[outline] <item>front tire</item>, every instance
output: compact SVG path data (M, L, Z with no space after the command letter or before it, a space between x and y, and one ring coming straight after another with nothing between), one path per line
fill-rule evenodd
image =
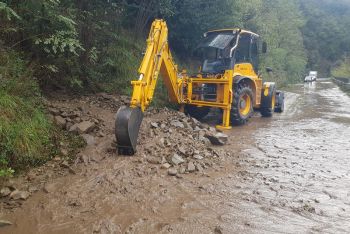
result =
M252 115L253 113L253 94L252 89L248 86L246 86L238 84L236 90L235 88L235 92L231 109L231 122L234 124L238 125L242 125L246 123Z

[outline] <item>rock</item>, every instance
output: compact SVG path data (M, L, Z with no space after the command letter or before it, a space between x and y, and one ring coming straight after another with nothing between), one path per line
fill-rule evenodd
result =
M79 111L74 111L72 112L71 112L67 115L71 118L81 117L79 116L81 116L81 112Z
M59 115L60 113L61 112L57 109L55 108L50 108L48 109L51 114L55 115Z
M223 228L219 226L216 226L214 230L214 234L223 234Z
M80 153L78 157L83 164L84 162L85 167L86 166L90 163L90 160L88 156L82 153Z
M198 163L194 166L196 166L197 171L202 172L203 171L203 167L199 164Z
M57 162L61 161L61 157L57 156L53 158L53 161Z
M204 145L208 146L212 144L210 140L208 138L204 137L200 137L200 140Z
M16 190L17 190L17 185L13 179L9 179L4 185L4 187L8 187L11 191Z
M28 181L32 181L36 178L36 174L33 172L29 172L26 177L26 178Z
M72 175L76 175L78 173L71 167L68 168L69 173L74 174Z
M189 162L187 167L187 171L190 172L194 172L196 170L195 166L193 162Z
M66 118L67 117L69 116L67 112L65 111L64 110L61 114L61 116Z
M78 124L75 124L71 126L68 131L71 132L78 132L77 127Z
M180 174L185 174L186 172L186 168L184 167L180 167L178 171Z
M5 187L1 189L0 192L0 197L5 197L9 195L10 195L11 191L9 187Z
M168 163L163 163L165 164L162 164L161 168L166 169L168 169L172 166Z
M61 148L63 149L60 149L62 155L66 157L66 155L67 157L69 153L67 149Z
M214 134L210 132L205 135L206 139L207 137L213 145L222 145L226 144L228 140L228 136L227 135L222 133L218 133Z
M55 125L56 123L59 127L64 128L65 128L66 124L66 121L63 117L59 116L55 116L54 119Z
M148 157L147 159L147 163L148 162L152 164L161 164L161 159L156 157Z
M73 120L77 123L83 122L81 121L83 120L79 117L77 117Z
M183 147L178 147L178 150L181 154L186 155L186 149Z
M81 135L84 140L85 141L87 145L94 145L96 141L95 140L94 136L92 136L88 134L84 134L82 135Z
M175 127L178 128L184 128L184 124L177 120L174 120L170 122L170 125Z
M29 186L28 191L29 193L33 193L38 191L39 190L38 187L34 186Z
M71 127L69 131L72 132L78 132L79 134L88 133L92 131L96 126L97 125L93 122L89 121L84 121L80 123L78 123L76 124Z
M67 161L63 161L60 165L61 167L69 169L70 167L68 162Z
M202 160L203 158L203 157L197 154L192 157L197 160Z
M68 132L73 125L73 123L71 122L67 122L66 125L65 129L66 129Z
M113 100L113 96L106 93L99 93L98 95L107 100Z
M9 221L5 220L0 220L0 227L9 226L13 224Z
M101 130L99 133L98 131L98 136L101 137L105 137L106 136L105 133L104 134Z
M23 191L15 190L11 192L10 197L11 199L16 200L20 200L18 199L25 200L30 196L30 193L25 191Z
M178 165L184 163L185 161L182 157L175 153L174 154L171 159L171 163L174 165Z
M157 123L155 122L151 122L151 127L154 128L158 128L159 127Z
M216 133L216 129L213 127L209 127L208 129L209 131L214 133L215 131Z
M176 168L172 168L168 169L168 175L172 176L176 176L177 175L177 171Z

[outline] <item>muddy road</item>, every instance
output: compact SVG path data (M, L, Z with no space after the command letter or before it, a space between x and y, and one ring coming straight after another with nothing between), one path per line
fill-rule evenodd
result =
M165 168L147 159L152 144L158 144L157 135L142 135L139 152L135 157L119 157L113 150L113 132L114 112L102 107L89 106L89 110L104 122L101 127L104 131L94 144L86 147L82 153L91 156L91 162L79 164L73 168L74 172L56 176L44 169L36 172L34 181L38 181L38 191L33 193L20 207L8 209L2 204L0 212L0 219L11 221L12 225L0 228L0 233L211 233L349 233L350 229L350 98L331 82L324 80L313 84L297 85L289 89L286 98L286 111L282 114L277 114L271 119L261 118L257 113L246 126L236 127L227 133L230 137L227 145L213 148L219 152L211 158L212 163L206 163L203 170L197 170L192 173L182 173L176 176L169 176ZM78 101L62 102L57 100L57 105L85 105ZM145 122L165 118L160 113L153 116L147 116ZM24 177L17 180L22 186L26 185ZM52 169L62 170L53 164ZM146 124L143 131L148 131Z

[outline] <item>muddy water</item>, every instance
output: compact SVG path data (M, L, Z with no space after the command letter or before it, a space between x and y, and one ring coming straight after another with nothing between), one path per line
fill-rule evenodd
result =
M1 218L12 221L14 225L1 229L0 233L349 233L350 229L350 98L332 83L324 81L313 84L299 85L291 88L287 94L286 112L271 119L260 118L258 114L246 126L233 128L229 133L231 137L229 144L224 147L233 156L221 157L221 163L202 173L184 175L181 179L167 176L161 169L143 162L139 156L134 158L108 157L103 161L84 167L76 175L72 175L50 181L53 188L50 193L39 192L35 194L20 208L4 214ZM101 151L95 154L104 154L103 148L112 142L100 142ZM105 113L109 117L111 126L114 113Z
M292 233L299 232L350 233L350 98L331 82L324 81L311 84L300 85L292 88L287 95L288 102L286 112L263 125L258 124L260 128L254 132L255 147L244 150L247 155L247 162L249 175L248 182L243 184L241 190L249 201L243 204L248 206L249 213L253 218L249 222L251 226L250 230L256 231L260 230ZM251 206L251 201L256 204Z

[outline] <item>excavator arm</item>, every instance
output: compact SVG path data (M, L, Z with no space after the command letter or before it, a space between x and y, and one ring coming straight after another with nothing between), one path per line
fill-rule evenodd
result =
M147 41L147 48L143 59L138 71L139 73L139 80L130 81L133 87L133 92L129 108L128 106L124 106L119 109L116 115L116 120L115 133L117 141L117 145L119 154L132 155L136 152L137 138L143 117L143 113L150 104L153 98L159 74L161 74L168 91L170 100L176 103L181 103L182 82L183 78L179 74L177 66L174 62L169 49L168 40L168 29L165 20L155 20L152 24L150 32Z

